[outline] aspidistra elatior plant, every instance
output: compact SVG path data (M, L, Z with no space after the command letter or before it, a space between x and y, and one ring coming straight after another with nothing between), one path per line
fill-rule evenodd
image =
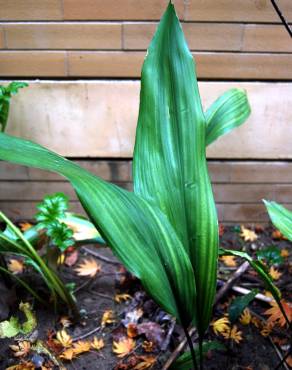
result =
M140 279L145 289L162 308L175 317L185 330L192 323L196 323L201 343L203 335L209 324L216 285L218 246L218 226L216 210L206 162L206 145L245 121L251 111L244 91L233 89L221 96L204 114L201 103L195 72L193 58L188 48L173 5L169 4L147 52L142 71L140 107L133 162L134 192L128 192L95 176L77 165L35 143L6 135L0 134L0 159L59 173L70 181L89 217L106 242L129 270Z

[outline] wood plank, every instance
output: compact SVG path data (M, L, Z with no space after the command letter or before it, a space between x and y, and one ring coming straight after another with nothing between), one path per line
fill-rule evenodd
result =
M5 47L4 32L4 30L2 26L0 24L0 49L6 48Z
M218 1L210 0L197 0L195 1L190 1L186 2L186 12L185 19L189 21L191 20L202 21L217 21L240 22L279 22L279 19L270 1L264 0L216 0ZM281 0L277 2L288 21L292 19L292 4L290 0Z
M16 23L4 24L8 49L121 49L121 31L122 27L120 23L86 23L82 22L74 23L58 23L53 22L49 23Z
M147 3L143 0L106 0L108 1L100 0L63 0L64 12L64 19L67 20L143 20L160 19L168 4L168 0L147 0ZM183 17L184 7L184 0L174 0L176 10L181 18Z
M140 77L141 69L145 54L144 52L125 51L68 51L67 54L63 51L0 51L0 76L11 77L15 76L42 77L50 76L59 77L68 76L72 77L113 78L117 77L130 78L136 78ZM193 54L196 60L198 78L221 79L233 79L240 80L249 79L288 80L292 79L292 58L290 54L273 54L230 53L198 52ZM66 55L68 55L68 73L66 69Z
M237 184L285 184L292 189L292 162L275 162L259 161L255 162L249 161L226 161L208 160L208 166L212 182L218 184L224 184L228 183ZM95 160L91 160L75 160L74 162L91 172L107 181L116 182L132 182L132 160ZM17 165L2 161L0 161L0 180L11 181L19 180L20 181L64 181L64 178L54 173L49 172Z
M0 0L0 20L58 20L62 19L62 7L61 0L10 0Z
M131 170L131 161L93 161L79 160L74 162L91 172L107 181L118 182L128 182L132 181ZM0 180L11 181L19 180L20 181L59 181L64 182L64 178L55 173L44 171L38 169L21 166L2 161L0 161Z
M6 76L4 77L13 76L40 77L48 76L57 77L66 76L66 55L64 51L54 52L49 52L45 51L41 52L33 51L0 51L0 76Z
M292 58L290 54L271 54L231 53L199 52L193 53L197 67L197 73L199 78L221 79L252 79L287 80L292 79ZM121 51L113 52L68 52L69 76L88 77L104 77L102 78L117 77L136 78L140 77L141 69L145 54L144 52L137 52L131 51L125 52Z
M29 88L24 89L13 99L8 126L8 133L21 137L33 140L65 156L83 158L131 158L133 151L136 124L138 115L140 81L95 81L53 82L30 82ZM204 108L208 107L218 96L228 89L236 87L246 89L252 110L252 114L246 123L232 132L219 139L208 148L208 158L213 159L276 159L280 161L291 158L292 116L292 83L269 83L209 82L203 82L199 84ZM238 182L244 182L243 177L238 174L231 175L238 177Z
M183 29L190 49L194 51L231 51L254 52L292 52L292 44L288 33L282 25L243 24L238 23L234 24L214 23L182 23ZM130 50L146 50L149 45L157 27L157 23L129 22L123 23L123 44L125 49Z
M221 203L261 203L263 198L285 202L292 203L292 185L257 184L231 184L233 183L219 184L214 183L213 188L216 202ZM22 201L26 201L41 200L46 194L50 194L58 192L62 192L68 195L71 200L77 200L76 195L70 183L63 181L1 181L0 200L6 200L13 201L17 200ZM131 191L132 189L132 182L121 182L117 181L116 184Z
M204 51L225 50L240 51L244 28L244 24L237 24L191 23L183 23L182 25L190 49ZM147 49L155 32L158 23L131 22L133 23L123 23L123 44L125 49L143 50ZM226 37L221 37L223 33Z

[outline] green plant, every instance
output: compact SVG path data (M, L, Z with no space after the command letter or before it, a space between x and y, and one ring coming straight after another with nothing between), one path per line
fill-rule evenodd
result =
M218 221L206 161L206 145L245 121L250 111L245 91L233 89L223 95L203 114L194 68L193 59L185 41L184 36L173 6L169 4L147 53L142 72L139 119L137 128L133 167L134 181L134 194L104 181L64 158L32 142L0 134L0 159L56 172L67 178L73 186L85 210L103 238L129 270L140 279L145 289L160 306L174 316L183 327L188 338L194 368L198 367L194 350L186 328L194 322L198 328L200 360L203 352L203 335L209 324L216 285L218 246Z
M0 121L1 131L4 132L6 128L7 123L9 114L10 104L11 97L16 94L17 94L19 89L28 86L28 84L23 82L19 82L13 81L15 82L12 82L7 86L0 85Z
M280 231L288 240L292 241L292 212L287 209L281 205L277 203L272 201L272 202L264 200L264 203L266 207L271 220L275 227L280 230Z
M0 254L13 254L24 258L27 265L31 265L38 274L42 277L50 292L54 303L57 304L57 300L60 300L66 304L72 311L75 316L78 316L78 312L76 306L75 301L72 295L65 285L58 276L56 272L46 264L42 257L38 253L31 243L27 240L19 229L0 211L0 221L6 224L4 231L0 231ZM44 303L44 301L33 288L32 288L23 280L17 277L17 281L35 297L40 302ZM9 274L9 271L3 267L0 267L0 271Z

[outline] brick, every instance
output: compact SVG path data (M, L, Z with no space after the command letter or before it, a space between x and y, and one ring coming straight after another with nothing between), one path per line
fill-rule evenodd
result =
M10 49L121 49L121 24L113 23L40 23L24 23L22 24L5 24L7 47Z
M168 3L168 0L118 0L120 1L114 0L63 0L64 8L64 16L65 20L145 20L159 20L161 17ZM184 8L184 0L175 0L174 2L177 12L181 18L183 18Z
M58 20L62 20L62 11L61 0L0 0L0 20Z
M21 76L36 77L53 76L60 77L66 75L65 60L65 52L38 52L34 51L30 52L14 51L0 51L0 76Z

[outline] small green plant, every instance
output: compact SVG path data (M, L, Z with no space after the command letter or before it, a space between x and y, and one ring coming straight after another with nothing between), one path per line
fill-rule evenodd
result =
M55 172L67 178L73 186L85 210L104 240L130 271L140 279L146 291L163 309L175 317L186 333L191 352L183 357L183 367L191 357L194 368L198 368L197 357L187 328L195 322L199 335L199 355L201 368L204 349L203 337L210 321L217 277L218 241L218 220L206 160L206 147L219 137L244 122L251 112L244 90L233 89L224 94L204 113L202 107L194 67L193 58L188 48L173 5L169 4L149 48L142 70L139 119L136 134L133 167L134 189L132 193L104 181L75 164L37 144L0 133L0 159Z
M12 82L7 86L0 85L0 121L1 131L4 132L6 128L9 114L11 97L16 94L17 94L19 89L23 88L28 86L28 84L23 82L19 82L13 81L15 82Z

